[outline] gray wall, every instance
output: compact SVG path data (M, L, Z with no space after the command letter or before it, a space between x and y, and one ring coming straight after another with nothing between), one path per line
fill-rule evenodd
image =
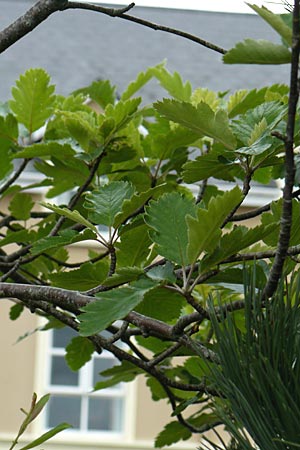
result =
M20 73L31 67L43 67L50 73L59 93L66 94L75 89L88 84L98 78L110 79L116 85L119 92L141 71L166 59L170 71L178 70L184 79L189 79L195 87L199 86L219 90L259 87L267 84L288 82L288 66L230 66L222 64L222 56L199 45L176 36L153 30L116 18L111 18L94 12L75 10L56 13L32 32L0 56L0 100L6 100L10 95L10 88ZM261 38L279 41L272 29L259 18L253 15L214 13L147 8L136 8L130 13L152 21L187 31L227 49L234 45L234 43L247 37ZM1 29L27 10L32 2L24 0L0 0L1 15L0 25ZM154 82L143 91L147 101L154 100L163 94Z

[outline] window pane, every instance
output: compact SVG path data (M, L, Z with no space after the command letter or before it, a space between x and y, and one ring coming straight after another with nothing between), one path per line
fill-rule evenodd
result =
M107 378L106 377L102 377L99 373L107 369L111 368L115 366L117 362L115 358L110 358L98 357L94 359L93 368L93 385L97 382L102 380L106 380Z
M66 422L73 426L73 428L78 429L80 428L80 419L81 405L81 401L80 397L74 397L56 396L52 395L47 406L47 427L53 427L63 422Z
M116 431L121 431L122 427L122 423L121 419L122 415L122 400L118 399L110 398L98 398L94 397L89 399L88 429L91 430Z
M53 342L52 346L54 347L65 348L66 346L73 337L77 336L77 333L69 327L65 327L60 329L55 329L52 331L53 335Z
M78 385L79 373L71 371L67 365L63 356L54 356L52 357L51 380L51 385L61 385L76 386Z

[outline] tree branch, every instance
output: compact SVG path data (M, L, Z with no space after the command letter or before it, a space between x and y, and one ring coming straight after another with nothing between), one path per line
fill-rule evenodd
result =
M221 54L225 54L226 50L214 44L189 33L176 29L157 24L143 19L126 14L131 9L136 5L133 2L124 8L116 9L103 7L98 5L76 2L65 0L39 0L36 4L31 7L27 12L6 28L0 32L0 53L2 53L35 28L45 20L52 14L58 11L64 11L68 9L83 9L98 12L114 18L115 17L135 23L154 30L176 35L189 40Z
M292 57L290 81L290 89L288 109L288 118L286 131L285 148L285 167L286 171L285 180L285 184L283 192L283 201L280 225L280 231L276 253L274 262L269 275L263 294L263 298L268 298L272 296L276 289L282 274L283 266L287 255L292 223L292 196L293 192L295 171L294 158L294 134L297 106L299 95L299 81L298 77L299 65L300 41L299 22L299 11L300 9L299 0L295 0L293 14L293 30Z

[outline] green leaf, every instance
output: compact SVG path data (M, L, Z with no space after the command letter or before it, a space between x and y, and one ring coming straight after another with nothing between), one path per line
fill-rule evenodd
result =
M96 294L97 300L89 304L82 309L83 314L80 315L80 334L83 336L89 336L98 333L106 328L113 322L117 320L122 319L142 301L146 292L153 288L155 284L149 280L141 280L129 286L120 288L107 292Z
M121 96L121 100L124 101L128 100L130 98L146 84L152 79L154 75L153 72L156 68L159 69L163 64L156 65L158 66L148 68L145 72L140 72L135 80L129 84L125 91L123 92Z
M98 225L115 226L120 225L115 223L115 217L121 210L124 201L132 196L134 192L134 188L131 183L123 181L114 181L101 187L86 196L86 200L84 206L89 212L89 218Z
M213 177L219 179L229 181L235 181L234 175L238 168L236 163L231 154L229 155L230 159L226 160L227 153L222 153L213 151L197 158L193 161L189 161L183 165L183 171L182 175L185 182L188 183L193 183Z
M134 380L136 376L143 373L143 370L137 367L128 361L123 360L122 363L114 367L101 372L101 377L110 377L110 379L97 382L94 387L95 391L108 388L116 385L122 382L130 382Z
M31 195L23 193L17 193L13 198L10 203L9 205L9 209L12 215L13 216L17 219L22 220L27 220L30 218L30 214L32 209L34 205L34 203Z
M236 144L235 138L230 129L227 113L221 109L215 113L206 103L200 102L197 106L193 106L191 103L175 101L175 100L164 99L162 102L155 103L155 109L166 118L182 125L196 133L201 137L208 136L223 144L227 148L233 150Z
M51 210L56 213L84 226L88 228L97 234L97 228L90 222L86 219L77 211L76 210L72 211L64 207L59 207L55 205L44 202L39 203L46 208Z
M66 353L65 358L67 363L71 370L76 371L85 365L91 358L94 351L94 346L91 341L84 337L76 336L71 341L66 348Z
M161 448L165 446L168 446L181 440L188 440L191 436L191 432L177 421L174 421L169 423L165 426L163 431L160 432L156 438L155 443L155 448Z
M120 237L120 241L115 244L116 249L117 261L117 267L130 266L141 267L146 260L150 252L151 240L148 234L148 230L147 225L143 224L133 228L126 232L122 233Z
M51 249L60 247L87 240L95 239L96 235L90 230L85 230L79 233L75 230L62 230L58 236L51 236L44 238L42 238L37 241L33 243L31 250L31 255L36 255L42 253Z
M152 69L152 72L158 80L163 88L166 89L169 94L176 99L180 101L189 101L191 97L192 92L192 88L190 82L183 83L181 76L176 71L172 74L165 68L161 65L156 67Z
M46 156L49 157L53 156L57 158L66 158L75 155L75 151L70 144L66 143L62 143L55 141L54 142L40 143L34 144L23 149L15 154L15 158L33 158Z
M80 89L73 92L73 95L83 94L88 96L92 100L99 104L103 109L109 104L114 104L116 99L115 86L112 86L108 80L97 80L90 85L86 87Z
M30 134L44 125L46 121L51 115L54 109L55 96L53 94L55 89L54 85L50 85L50 77L43 69L37 68L27 70L16 82L16 86L12 88L12 93L13 99L9 103L10 108L16 116L19 122L25 125Z
M135 214L147 203L150 198L154 199L163 193L171 189L167 184L163 184L150 189L144 192L137 192L132 195L129 199L125 199L122 204L122 208L121 212L116 215L115 222L118 225L126 221L130 217Z
M121 284L125 284L139 279L141 275L145 274L144 273L143 269L133 266L130 266L126 267L122 267L118 268L116 272L111 276L108 277L103 283L105 286L110 287L117 286Z
M114 105L108 104L105 110L105 114L106 118L110 118L114 120L115 125L114 132L121 130L123 128L134 118L137 111L138 107L141 102L141 98L136 98L123 101L119 101Z
M240 203L243 197L239 188L235 187L234 189L211 199L207 210L199 208L197 212L197 218L190 216L187 217L188 233L188 243L187 252L188 258L191 263L195 263L196 261L203 252L211 253L217 246L222 234L221 227L228 214Z
M17 122L15 118L12 114L9 114L5 117L0 116L0 158L1 162L0 167L0 180L6 177L13 169L12 159L12 155L11 150L18 146L18 126Z
M162 195L157 201L152 201L148 207L146 207L145 221L152 230L151 235L152 240L157 246L157 252L171 261L184 266L189 263L186 252L188 241L186 218L187 215L194 216L196 212L196 208L194 204L193 200L186 198L176 192Z
M26 229L22 229L19 231L13 231L11 232L7 231L7 233L5 237L0 240L0 247L4 246L8 244L13 243L28 242L30 239L30 232Z
M66 423L61 423L61 424L53 428L42 435L27 445L21 448L20 450L28 450L35 447L39 446L53 437L57 434L64 430L72 427L70 424Z
M292 29L285 22L280 15L274 13L269 10L264 6L260 7L254 4L246 3L251 8L265 20L282 38L291 48L292 44Z
M49 276L50 280L52 281L55 286L60 287L67 289L83 291L88 290L103 283L106 278L108 270L108 262L100 261L96 263L88 262L83 264L77 269L62 272L52 273Z
M19 318L22 313L24 309L24 305L20 304L14 304L10 309L10 311L9 316L11 320L15 320Z
M162 266L158 266L154 267L148 271L147 270L146 276L155 281L161 281L171 283L175 283L176 279L176 277L174 273L174 267L170 262L166 262L166 264Z
M206 258L203 263L205 267L210 267L219 263L223 260L229 258L229 257L238 253L242 250L247 248L252 245L262 240L271 233L277 228L277 224L270 224L268 225L259 225L253 228L249 229L244 226L237 226L229 232L225 233L222 237L218 246L212 254Z
M169 323L176 319L180 316L182 308L184 305L184 298L178 293L174 292L162 287L159 287L152 290L145 294L144 299L136 308L136 311L148 317L156 318L157 319Z
M266 40L260 40L246 39L242 42L237 43L235 47L229 50L223 57L223 61L227 64L285 64L291 62L291 53L285 46L276 44Z

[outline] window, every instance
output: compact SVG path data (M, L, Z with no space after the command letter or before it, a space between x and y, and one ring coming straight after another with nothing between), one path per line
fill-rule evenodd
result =
M62 422L69 422L73 427L70 431L91 432L96 432L115 436L123 434L124 430L125 404L125 386L121 384L100 391L92 392L95 383L101 380L99 372L116 365L116 360L110 353L103 351L102 355L96 355L78 372L71 371L67 365L64 357L65 353L65 347L76 334L73 330L66 328L53 330L51 335L48 362L47 390L51 395L46 412L46 428L53 427Z

